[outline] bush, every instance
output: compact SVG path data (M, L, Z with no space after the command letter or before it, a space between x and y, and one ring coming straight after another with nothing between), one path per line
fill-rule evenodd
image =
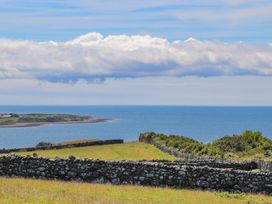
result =
M46 142L40 142L35 146L38 148L43 148L50 147L54 146L54 143Z
M68 157L70 160L75 160L77 158L75 156L71 155Z
M272 141L269 139L263 136L261 132L248 131L248 130L239 135L225 136L207 144L204 144L191 138L186 137L182 136L158 134L153 132L147 132L140 135L140 141L151 143L149 142L153 141L157 142L163 145L172 148L184 153L202 156L214 156L222 158L227 158L236 159L242 156L253 156L258 158L263 157L270 157L272 154Z

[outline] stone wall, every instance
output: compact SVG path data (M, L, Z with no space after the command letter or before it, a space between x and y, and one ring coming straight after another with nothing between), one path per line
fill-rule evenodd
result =
M102 145L113 144L117 144L124 143L124 140L120 139L114 139L110 140L99 140L86 142L82 142L70 144L63 144L65 145L60 144L56 145L39 147L34 147L20 148L4 149L0 149L0 153L8 153L24 151L29 151L44 150L55 149L59 149L75 147L80 147L96 145Z
M255 161L241 162L232 162L228 161L206 160L202 159L202 160L188 160L166 161L160 161L160 163L163 163L167 165L178 165L197 166L207 166L213 168L231 168L237 170L245 170L247 171L254 170L258 169L258 165Z
M232 161L219 159L215 157L209 157L199 156L191 154L182 153L180 152L176 149L164 146L159 143L154 141L150 139L149 141L143 141L153 145L162 151L174 156L178 158L183 158L187 161L185 162L191 162L196 164L194 165L207 165L211 167L217 167L234 168L238 168L242 170L248 170L259 169L263 171L272 171L272 161L256 160L241 163L233 162Z
M257 163L258 169L265 171L271 171L272 173L272 161L257 160L255 162Z
M224 191L237 192L248 192L272 194L272 172L268 172L239 170L232 168L214 168L206 166L200 166L188 165L184 163L160 161L110 161L86 159L52 159L36 157L25 157L13 155L0 157L0 176L15 176L46 179L54 179L79 181L104 183L145 185L156 186L167 186L177 188L184 188L203 189Z

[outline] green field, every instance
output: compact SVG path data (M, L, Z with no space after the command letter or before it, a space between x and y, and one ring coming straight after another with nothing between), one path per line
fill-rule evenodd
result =
M68 157L72 155L79 158L92 158L96 159L115 160L140 160L144 159L149 160L154 159L158 159L175 160L176 158L170 155L163 152L151 145L139 142L130 142L128 143L120 144L104 145L92 146L72 148L68 148L56 150L44 150L29 152L19 152L16 154L27 155L33 155L34 152L38 154L38 156L48 157L53 158L57 156L64 158Z
M158 188L135 186L115 186L108 184L93 184L55 181L35 180L29 179L7 178L0 178L0 203L3 204L38 204L74 204L78 203L83 204L91 203L102 204L114 204L137 203L142 204L146 203L163 204L173 204L177 203L192 204L263 204L272 204L272 197L260 195L252 195L234 194L210 192L187 190L178 190L167 188Z

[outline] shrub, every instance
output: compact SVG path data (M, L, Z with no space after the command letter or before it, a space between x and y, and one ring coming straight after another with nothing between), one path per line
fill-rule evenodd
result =
M214 156L222 158L227 158L236 159L242 156L253 156L256 158L268 157L272 155L272 140L269 139L263 136L261 132L256 132L248 130L239 135L225 136L207 144L204 144L194 139L182 136L158 134L153 132L147 132L140 135L140 141L147 142L155 141L163 145L168 147L173 148L183 153L198 155L203 156Z
M68 157L70 160L75 160L77 158L75 156L71 155Z

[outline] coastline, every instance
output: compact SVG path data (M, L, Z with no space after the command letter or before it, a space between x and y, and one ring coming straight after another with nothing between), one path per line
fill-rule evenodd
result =
M47 125L51 125L66 124L84 123L95 123L108 122L113 121L113 119L105 118L91 118L91 119L80 121L73 121L55 122L41 122L23 123L18 123L10 125L0 125L0 128L16 128L27 127L31 127Z

